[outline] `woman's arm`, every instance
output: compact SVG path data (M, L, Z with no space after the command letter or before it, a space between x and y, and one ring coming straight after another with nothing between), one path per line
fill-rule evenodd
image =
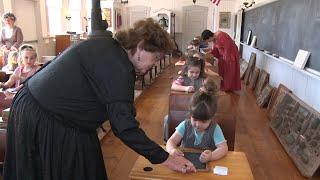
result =
M23 37L22 30L18 27L17 26L16 35L15 33L16 38L16 42L14 43L12 47L13 49L11 50L18 50L20 46L23 41Z
M6 46L5 43L3 35L3 27L1 30L1 36L0 34L1 42L0 40L1 46L0 44L1 48L2 49Z

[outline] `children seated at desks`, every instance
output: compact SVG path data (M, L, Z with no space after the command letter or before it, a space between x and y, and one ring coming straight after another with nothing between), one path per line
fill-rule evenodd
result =
M166 147L167 152L172 155L183 156L183 152L177 148L181 142L181 147L187 148L191 148L204 150L200 156L200 161L204 163L207 162L219 159L226 155L228 151L228 147L222 131L219 125L215 122L214 117L217 110L217 101L215 97L206 93L206 89L205 91L199 91L194 94L191 99L190 114L190 118L183 121L176 127L176 131L174 133L167 142Z
M3 67L2 66L2 71L6 71L4 72L10 71L14 71L18 66L18 51L11 51L10 53L9 51L8 58L8 64Z
M17 91L22 87L22 83L28 78L34 74L40 67L35 64L37 56L37 53L34 47L30 45L23 45L19 48L20 62L19 66L14 70L13 74L12 74L7 82L1 82L0 84L0 88L6 89L8 89L4 91L4 95L7 97L4 99L13 99L14 96Z
M172 83L171 90L180 91L190 92L194 92L198 90L202 85L203 80L205 76L204 69L204 62L203 60L196 57L189 57L186 62L184 69L182 71L180 76Z

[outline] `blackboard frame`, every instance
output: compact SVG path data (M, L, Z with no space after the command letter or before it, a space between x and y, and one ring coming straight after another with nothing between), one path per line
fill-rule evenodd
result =
M257 36L258 41L257 44L257 49L270 51L272 54L276 54L293 62L294 61L299 49L303 49L312 53L304 69L313 71L320 72L320 42L320 36L315 32L320 32L320 1L316 0L302 0L304 1L296 0L273 0L256 7L257 8L250 8L243 13L243 23L242 25L243 29L241 39L244 44L247 37L248 31L252 29L252 36Z

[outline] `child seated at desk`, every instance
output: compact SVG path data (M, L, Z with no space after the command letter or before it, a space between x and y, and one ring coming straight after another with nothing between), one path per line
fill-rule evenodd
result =
M18 51L11 51L10 53L9 51L8 58L8 64L3 67L2 70L3 71L7 72L8 71L14 71L18 66Z
M176 128L176 130L172 136L168 140L166 145L166 149L169 154L174 155L183 156L183 152L176 147L181 143L181 147L188 148L192 148L204 150L200 156L200 162L207 162L219 159L226 155L228 151L228 147L220 126L215 122L214 117L217 110L217 101L215 97L206 93L207 92L199 91L193 95L191 99L190 114L190 119L183 120Z
M194 92L198 90L202 85L203 80L205 76L204 69L204 62L203 60L196 57L189 57L186 62L184 69L182 71L180 76L172 83L171 90L180 91L190 92Z
M7 82L1 82L0 84L0 88L6 89L3 94L5 95L5 98L1 95L0 94L0 98L8 99L13 99L14 96L17 91L22 87L22 83L36 72L40 67L35 64L37 56L37 53L34 47L30 45L24 44L26 45L22 45L19 49L19 53L20 57L19 56L20 61L19 65L14 71Z

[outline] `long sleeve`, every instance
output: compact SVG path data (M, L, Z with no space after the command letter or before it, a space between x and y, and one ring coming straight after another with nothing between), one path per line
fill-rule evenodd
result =
M23 36L21 28L17 27L15 37L16 35L16 40L13 45L16 49L19 49L20 46L23 41Z
M143 130L139 128L139 124L135 117L135 110L134 106L130 103L112 103L112 104L107 105L108 118L109 117L112 130L117 137L121 139L124 143L136 152L141 155L148 159L151 163L156 164L162 163L168 158L169 154L162 148L157 144L148 138Z

